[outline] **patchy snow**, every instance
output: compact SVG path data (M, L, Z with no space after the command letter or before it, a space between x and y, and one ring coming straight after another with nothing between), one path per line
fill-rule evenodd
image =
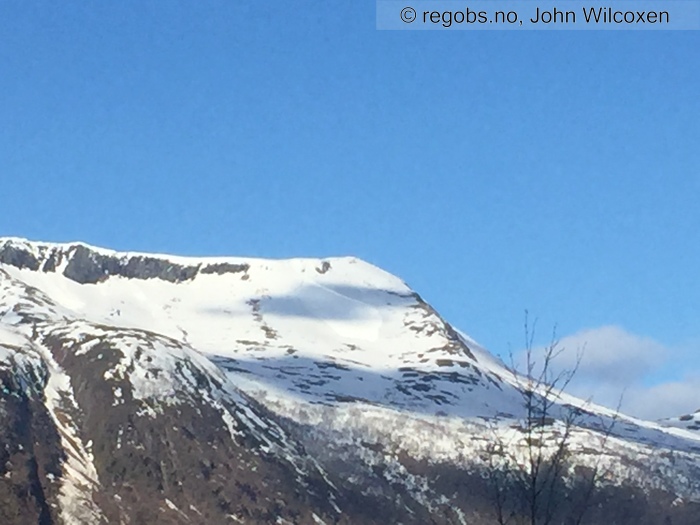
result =
M180 510L170 499L166 498L164 501L166 505L170 510L174 511L186 520L186 521L190 521L189 516Z
M522 453L522 435L510 427L523 416L520 378L514 377L499 360L464 333L454 331L401 280L368 263L352 258L269 260L246 258L190 258L113 252L80 245L98 253L125 260L138 255L198 268L225 263L244 266L246 270L219 274L198 272L192 279L175 283L156 278L142 279L111 276L96 284L79 284L61 275L61 266L54 272L33 271L0 264L0 365L12 357L12 345L24 345L30 336L31 321L50 323L49 333L74 342L76 355L86 354L103 341L119 355L119 363L105 374L106 381L128 381L133 398L167 404L181 402L182 392L199 391L216 408L233 436L238 432L236 417L258 430L265 448L281 447L266 436L283 434L250 410L239 389L280 414L349 443L384 443L430 461L477 462L495 431L511 441L514 456ZM562 393L559 404L579 407L589 413L573 437L582 457L599 443L600 429L617 417L609 454L590 459L603 462L613 478L644 477L645 472L618 461L621 454L647 458L658 472L676 472L676 482L659 475L667 484L700 478L700 433L678 423L679 429L616 414L612 411ZM19 242L41 260L53 249L66 252L63 263L78 244L58 245L31 243L17 239L0 239L0 246ZM71 389L57 367L51 369L50 390L71 399ZM412 479L397 462L392 475L428 494L424 479ZM95 479L90 468L89 449L76 452L87 479ZM116 404L125 396L122 385L113 389ZM199 372L210 379L205 390L199 382ZM154 413L158 403L148 403L145 413ZM242 408L234 414L229 407L233 402ZM46 398L54 412L56 400Z
M322 525L326 525L326 522L324 521L314 513L312 515L315 524Z
M41 347L37 347L49 369L48 380L44 390L45 404L58 431L63 449L66 454L62 467L61 485L59 499L62 519L67 523L99 524L105 521L101 511L93 500L93 494L100 486L91 450L92 442L84 443L72 415L78 409L69 377L55 361L49 351Z
M61 311L73 311L76 317L107 326L148 330L185 342L205 354L224 369L248 372L306 398L334 402L337 395L428 410L470 411L470 416L489 411L489 392L499 396L495 380L486 380L468 355L455 355L441 319L417 298L405 284L375 267L352 258L342 259L273 261L245 260L249 267L244 280L239 274L199 275L193 280L176 284L156 279L143 280L114 277L96 285L81 285L56 274L6 268L14 278L38 289L58 301ZM480 397L480 406L462 404L459 399L471 391L475 385L483 385L486 395ZM397 389L397 383L413 377L411 388ZM426 377L435 379L428 392L422 383ZM323 262L327 262L330 268L322 274ZM153 389L167 388L153 381ZM455 382L454 376L461 376L465 381Z
M700 409L690 414L685 414L680 416L661 420L659 423L665 427L676 428L689 431L700 432Z

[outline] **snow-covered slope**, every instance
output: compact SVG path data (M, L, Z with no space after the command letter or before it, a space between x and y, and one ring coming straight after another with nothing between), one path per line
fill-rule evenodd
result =
M326 402L355 399L419 411L465 416L491 415L495 411L513 411L497 375L481 364L460 338L420 297L398 278L355 258L273 260L158 258L171 268L177 265L193 277L176 283L158 277L144 278L113 276L99 268L104 277L91 286L63 277L62 272L71 275L70 260L84 246L31 244L20 241L4 241L4 245L21 245L44 269L51 260L53 271L36 271L8 266L4 269L14 278L40 290L73 315L93 323L152 331L190 344L225 370L249 373L273 386L309 401ZM142 256L97 250L93 253L112 257L126 267ZM461 401L476 388L479 392L468 405Z
M700 409L691 414L685 414L678 417L663 419L660 423L664 426L690 430L695 431L700 431Z
M511 439L516 450L521 437L511 428L523 414L521 384L496 358L449 324L399 278L356 258L270 260L239 258L194 258L115 252L80 244L35 243L19 239L0 239L0 368L23 360L47 374L46 405L63 438L76 444L73 469L86 481L97 477L89 446L70 436L70 419L57 415L52 398L80 405L59 360L101 359L105 352L119 356L102 373L111 391L111 405L118 406L125 397L142 401L139 413L156 416L160 407L178 405L188 396L202 397L234 434L242 427L266 450L275 442L278 452L306 477L291 437L280 438L288 431L327 468L338 463L366 465L370 471L380 465L388 483L403 483L421 506L430 509L446 503L461 521L459 505L449 502L434 481L409 469L401 458L407 455L427 465L449 464L465 469L482 460L495 431ZM700 434L628 418L562 394L559 411L575 406L586 412L571 441L583 464L604 462L611 481L628 481L693 497L700 493ZM286 432L266 422L249 399L254 398L288 424ZM616 417L615 429L601 458L601 433ZM359 470L344 477L365 489L369 473ZM63 497L91 490L88 482L75 489L63 484ZM55 340L65 349L57 356L48 349ZM620 457L636 459L620 463Z

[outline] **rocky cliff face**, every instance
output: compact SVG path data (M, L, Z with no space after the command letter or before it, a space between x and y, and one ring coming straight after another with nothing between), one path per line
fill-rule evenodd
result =
M518 387L499 362L458 332L399 279L355 259L273 261L230 259L203 260L111 252L82 245L52 245L0 239L0 523L17 524L355 524L494 524L493 468L485 454L496 432L511 432L522 408ZM700 482L700 439L695 434L623 417L606 450L596 449L600 423L610 419L610 411L588 406L589 416L574 433L570 482L560 497L561 520L570 508L586 503L585 523L697 523ZM576 473L595 465L606 464L606 481L583 503Z
M159 279L173 283L191 280L199 273L204 274L245 273L249 265L223 262L206 264L177 264L164 259L151 256L135 255L116 256L112 253L96 250L80 243L64 246L39 245L20 240L6 240L0 248L0 262L21 269L46 272L60 272L63 276L80 284L95 284L108 278L118 276L137 279Z

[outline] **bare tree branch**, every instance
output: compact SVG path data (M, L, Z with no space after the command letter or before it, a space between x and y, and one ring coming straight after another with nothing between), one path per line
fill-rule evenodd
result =
M584 418L591 414L583 408L591 401L586 401L583 406L573 406L565 402L563 395L578 372L582 361L583 349L577 349L575 362L570 368L557 370L556 361L566 349L560 347L555 326L549 344L538 353L534 350L536 319L531 323L526 310L524 327L525 345L523 362L517 363L511 350L509 357L510 362L507 368L512 375L514 385L522 398L523 417L515 427L522 432L525 452L524 460L513 450L519 445L506 442L502 432L494 426L493 441L487 448L488 461L497 525L508 525L512 523L535 525L553 525L565 516L566 523L581 525L600 477L606 473L601 469L602 453L589 470L576 505L569 502L565 509L563 495L568 489L566 483L572 461L572 439L574 431L584 423ZM602 416L597 434L600 438L599 450L604 452L618 418L622 397L614 415L607 424Z

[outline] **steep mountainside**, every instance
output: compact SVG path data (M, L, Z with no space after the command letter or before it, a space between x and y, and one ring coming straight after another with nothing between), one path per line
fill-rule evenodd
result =
M487 451L497 435L511 443L514 457L522 453L522 383L489 353L444 321L421 297L396 277L355 258L272 260L228 258L204 259L114 252L77 243L64 245L0 238L0 523L80 524L125 523L294 523L403 524L494 523L486 471L494 468ZM552 414L563 416L575 407L582 415L570 438L576 466L605 468L605 478L589 520L614 517L617 523L695 523L700 499L700 434L629 418L562 394ZM563 428L554 418L547 432L554 438ZM646 506L619 504L633 496ZM614 423L610 439L602 431Z

